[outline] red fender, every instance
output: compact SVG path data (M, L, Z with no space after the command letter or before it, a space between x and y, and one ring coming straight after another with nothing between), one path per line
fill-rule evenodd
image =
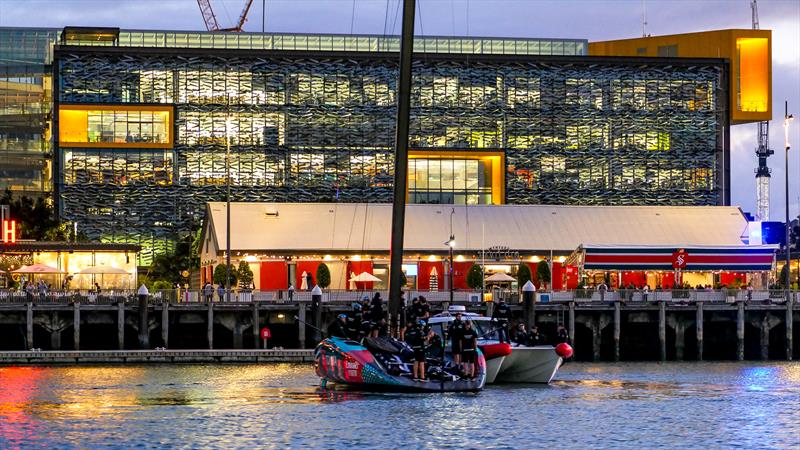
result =
M494 344L481 345L480 348L484 355L486 360L490 360L495 358L507 356L512 353L512 348L510 344L506 343L498 343Z

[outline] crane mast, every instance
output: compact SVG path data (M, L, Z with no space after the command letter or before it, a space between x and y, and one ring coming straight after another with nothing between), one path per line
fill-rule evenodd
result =
M249 11L252 4L253 0L246 0L237 22L235 26L227 28L220 28L219 23L214 12L211 4L211 0L197 0L197 2L204 20L207 30L213 32L221 31L222 32L242 32L244 23L246 22Z
M755 170L756 178L756 215L758 220L763 221L769 221L770 197L770 186L771 170L767 164L767 158L775 152L769 148L769 121L762 121L757 124L757 147L755 152L758 159L758 166ZM758 30L760 26L759 24L757 0L751 0L752 26L752 30Z

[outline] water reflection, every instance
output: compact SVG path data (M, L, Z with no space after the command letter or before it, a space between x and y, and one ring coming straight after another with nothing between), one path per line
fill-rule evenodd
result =
M356 446L388 448L444 448L487 447L592 447L625 446L642 448L689 446L800 447L800 363L743 364L729 363L673 363L669 364L568 364L553 385L492 386L480 393L455 394L364 392L338 388L321 389L311 367L294 365L17 368L0 368L0 447L36 446L47 447L128 446L140 441L156 447L199 446L212 448L261 447L342 448Z

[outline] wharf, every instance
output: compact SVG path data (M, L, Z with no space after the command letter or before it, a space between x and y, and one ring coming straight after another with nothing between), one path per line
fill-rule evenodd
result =
M0 352L0 366L21 365L100 364L137 364L184 363L188 364L205 363L308 363L313 361L313 350L308 349L270 350L216 350L199 349L195 350L103 350L55 351L8 351Z

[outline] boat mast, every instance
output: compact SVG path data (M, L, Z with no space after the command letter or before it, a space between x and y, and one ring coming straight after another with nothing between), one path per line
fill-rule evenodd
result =
M405 210L408 169L408 146L411 80L411 71L415 15L415 0L403 0L403 15L400 54L400 66L397 93L398 101L397 105L394 173L390 259L389 294L388 302L391 328L396 335L398 329L401 291L404 235Z

